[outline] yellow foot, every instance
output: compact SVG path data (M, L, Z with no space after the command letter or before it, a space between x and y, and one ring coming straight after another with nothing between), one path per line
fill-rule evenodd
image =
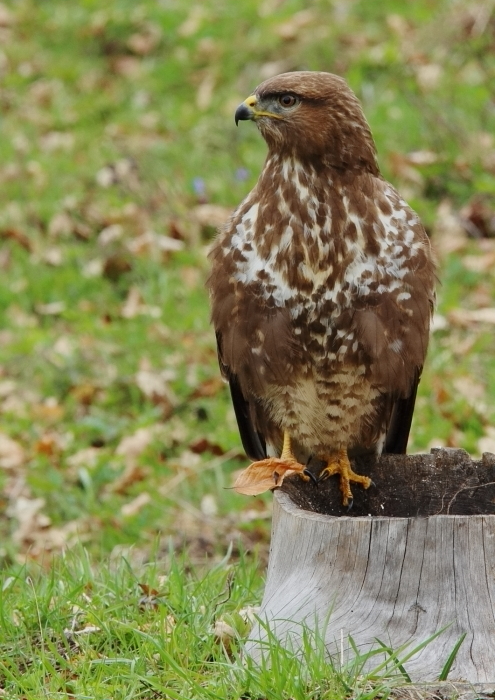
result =
M327 467L320 473L319 481L327 478L335 474L340 474L340 489L343 495L343 505L346 506L353 500L353 496L350 486L350 482L360 483L366 490L370 486L372 482L370 478L355 473L352 469L346 450L339 450L331 456L327 458Z

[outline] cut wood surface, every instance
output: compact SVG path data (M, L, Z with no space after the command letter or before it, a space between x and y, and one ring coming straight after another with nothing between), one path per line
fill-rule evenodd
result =
M449 675L449 680L490 684L486 690L495 690L495 456L487 454L475 462L462 450L441 450L428 455L383 457L374 464L355 465L357 470L372 477L374 484L368 491L353 485L354 505L348 513L341 505L337 477L318 486L292 477L275 493L272 538L266 586L260 616L279 640L297 650L301 642L301 622L323 631L330 654L349 656L349 634L362 652L377 647L377 638L395 648L409 641L416 645L449 624L447 629L404 666L414 682L436 681L460 635L467 633ZM267 632L258 626L252 633L247 653L259 660Z

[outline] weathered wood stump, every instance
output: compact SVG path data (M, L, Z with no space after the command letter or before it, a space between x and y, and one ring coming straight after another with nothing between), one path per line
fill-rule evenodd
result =
M394 648L410 641L419 643L449 624L449 628L404 665L414 682L436 681L456 642L466 632L448 680L495 684L495 455L485 454L481 460L473 462L464 450L439 449L426 456L384 456L374 462L355 463L355 471L369 475L375 484L366 491L354 485L354 505L349 512L342 507L337 476L317 486L291 477L275 495L271 548L265 592L259 616L282 643L297 650L300 646L300 623L323 629L326 621L325 640L330 653L342 654L341 639L348 651L350 634L361 652L377 647L376 637ZM266 632L261 625L252 631L247 653L255 659L261 658Z

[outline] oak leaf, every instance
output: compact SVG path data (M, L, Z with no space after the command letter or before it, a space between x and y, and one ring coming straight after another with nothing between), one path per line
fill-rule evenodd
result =
M277 458L269 458L258 462L254 462L239 474L232 488L238 493L246 495L258 495L266 491L280 487L287 476L294 474L303 474L305 467L297 462L287 461Z

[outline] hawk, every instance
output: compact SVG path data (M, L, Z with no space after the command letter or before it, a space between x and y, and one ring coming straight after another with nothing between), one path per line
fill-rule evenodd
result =
M326 463L319 479L339 473L343 505L352 504L352 481L368 489L371 479L353 472L349 458L364 454L405 453L420 375L426 354L434 298L435 266L428 238L418 216L380 174L373 137L358 100L343 79L327 72L287 72L264 81L235 111L235 121L254 120L269 149L259 181L217 236L210 253L212 268L208 283L221 372L228 381L244 450L255 463L249 469L273 470L274 478L290 468L309 478L304 466L312 456Z

